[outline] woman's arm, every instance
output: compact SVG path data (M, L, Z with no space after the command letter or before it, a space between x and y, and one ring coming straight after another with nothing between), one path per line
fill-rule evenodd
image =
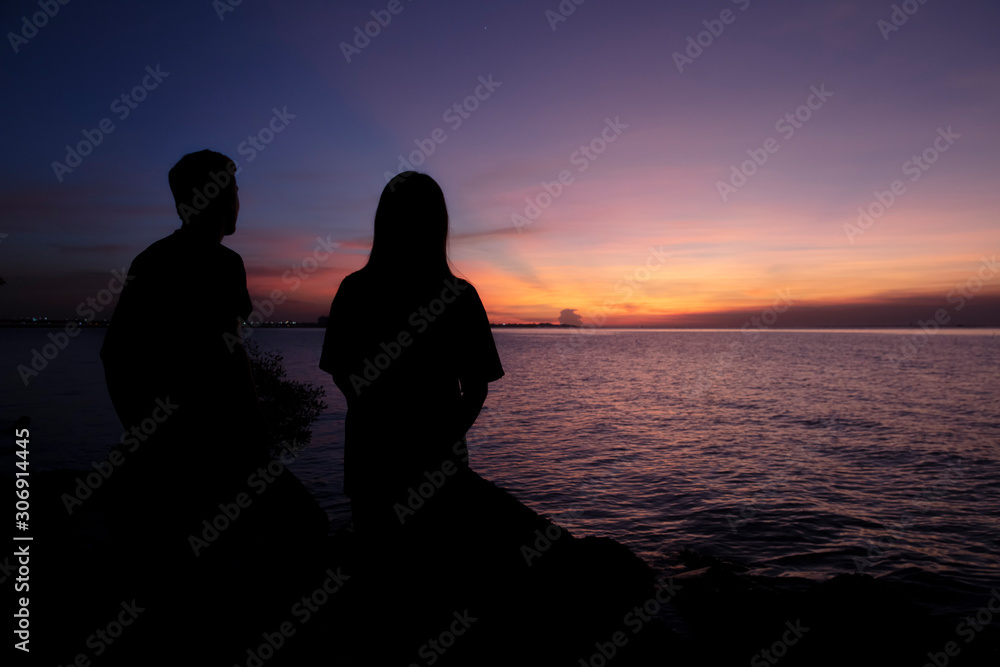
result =
M504 375L496 349L489 321L484 307L474 287L466 283L467 288L460 299L460 316L462 327L457 346L461 351L458 372L462 395L457 416L457 425L461 430L461 436L465 435L475 422L483 406L488 394L488 383L498 379Z
M462 395L459 407L458 418L459 437L464 436L472 426L480 413L488 394L488 383L484 382L471 383L462 387Z
M353 392L349 381L351 361L351 354L357 343L351 335L351 327L357 324L352 318L356 316L352 311L349 296L349 281L345 278L335 295L331 305L319 365L320 369L330 374L336 386L344 393L345 397L353 397Z

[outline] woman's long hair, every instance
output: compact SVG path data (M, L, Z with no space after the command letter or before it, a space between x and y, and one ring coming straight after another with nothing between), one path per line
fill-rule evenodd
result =
M408 280L443 279L452 276L447 257L448 215L442 190L429 175L408 170L397 175L388 183L382 192L375 216L373 245L365 268L382 276L393 276Z

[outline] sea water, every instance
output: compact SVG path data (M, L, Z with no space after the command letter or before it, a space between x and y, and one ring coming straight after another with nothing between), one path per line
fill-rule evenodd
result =
M578 535L609 536L626 544L655 567L668 571L683 548L737 563L765 576L821 579L847 571L899 578L940 577L953 586L985 591L1000 583L1000 410L1000 331L950 330L932 334L911 330L705 331L683 330L557 330L493 329L506 377L491 384L485 407L469 436L470 460L475 470ZM92 467L122 435L106 391L98 353L105 330L85 330L25 384L17 371L47 339L44 329L2 329L1 427L30 415L33 470ZM290 465L327 511L334 530L350 522L349 504L341 489L345 398L318 366L322 329L257 329L250 335L262 348L281 352L290 378L325 387L328 408L313 426L312 444ZM13 469L12 443L0 443L0 464ZM191 454L178 451L179 464Z

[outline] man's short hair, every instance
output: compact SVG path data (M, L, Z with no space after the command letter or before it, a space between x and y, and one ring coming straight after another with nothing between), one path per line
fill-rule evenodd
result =
M208 149L184 155L169 172L168 179L178 213L185 225L197 220L197 216L207 211L210 218L216 213L225 211L231 205L235 184L236 165L229 157Z

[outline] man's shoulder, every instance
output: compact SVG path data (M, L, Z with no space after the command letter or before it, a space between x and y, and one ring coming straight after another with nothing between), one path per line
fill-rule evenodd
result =
M242 256L234 250L219 243L217 247L217 252L224 260L242 266L243 264Z
M159 263L164 258L176 252L176 240L173 234L171 234L154 242L137 255L133 261L133 268Z
M173 270L180 264L186 263L190 260L206 260L223 270L245 270L241 254L219 243L195 249L180 236L179 231L175 232L154 242L136 256L131 266L135 270L157 270L162 267Z
M170 234L150 244L140 255L157 254L155 253L167 251L178 244L175 234Z

